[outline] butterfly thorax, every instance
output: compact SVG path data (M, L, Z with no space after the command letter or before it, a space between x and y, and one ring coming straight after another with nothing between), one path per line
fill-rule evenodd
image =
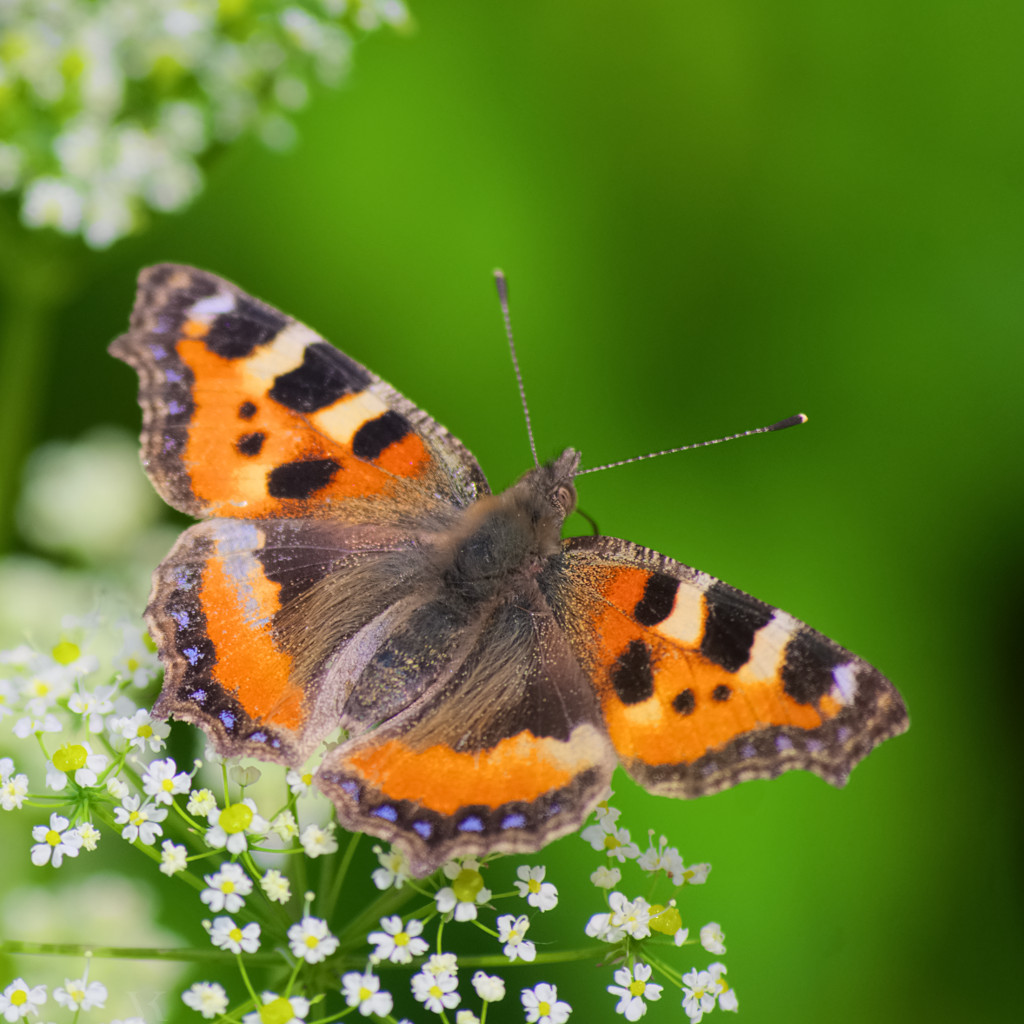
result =
M572 481L580 458L574 450L568 449L556 459L527 473L513 486L501 494L488 496L474 503L447 537L439 552L444 587L454 599L460 596L475 602L503 596L516 578L535 577L547 561L559 552L562 522L576 505L576 493Z

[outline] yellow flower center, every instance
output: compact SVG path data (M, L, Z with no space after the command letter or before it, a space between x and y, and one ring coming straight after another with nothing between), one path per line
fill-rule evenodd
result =
M640 979L636 979L630 984L629 989L630 994L634 996L642 996L646 987L646 983Z
M284 997L279 997L265 1004L259 1008L259 1013L261 1024L286 1024L295 1016L290 1001Z
M307 948L312 949L316 948L319 944L319 940L316 936L312 935L308 935L304 940Z
M373 995L372 991L365 987L361 987L359 991L359 998L361 1002L367 1000Z
M235 891L235 886L233 882L229 880L226 880L221 883L220 889L221 888L222 893L229 894Z
M28 992L22 989L18 989L14 991L10 997L10 1001L13 1005L18 1006L24 1005L28 1000Z
M623 844L613 835L610 834L605 837L604 844L605 851L610 851L619 847Z
M46 832L46 842L53 847L57 846L61 840L61 834L55 830L51 829Z
M444 994L437 984L431 986L429 992L430 996L439 1000Z
M681 915L675 907L664 907L655 903L650 909L650 915L649 926L652 931L667 935L674 935L682 926Z
M545 1001L541 1001L538 1006L539 1013L541 1017L545 1016L549 1016L551 1012L551 1007L549 1003Z
M234 834L242 832L252 823L253 811L245 804L239 803L227 806L219 816L218 822L227 834Z
M133 673L139 668L139 664L138 660L133 657L128 659L127 665L129 672Z
M53 764L59 771L66 772L75 771L85 766L87 757L87 751L85 747L79 744L67 744L54 753Z
M236 942L238 942L243 938L242 931L239 927L236 926L228 933L230 938Z
M162 780L162 786L163 790L168 792L172 791L174 784L172 779L169 778Z
M80 649L77 645L69 641L62 641L53 648L51 653L55 661L62 665L69 665L79 658L81 654Z
M49 693L51 688L49 684L42 680L38 679L33 679L30 685L30 690L33 697L40 698L46 697Z
M397 934L394 938L395 946L404 946L408 945L410 938L406 932L402 931Z
M138 826L147 820L147 816L138 810L136 810L129 813L129 822L133 825Z
M479 871L463 868L452 883L453 892L459 902L474 902L477 895L484 886L484 880Z
M137 736L146 739L151 738L154 732L150 724L144 724L137 729Z
M530 892L535 894L540 892L541 886L540 882L535 879L530 879L528 886Z

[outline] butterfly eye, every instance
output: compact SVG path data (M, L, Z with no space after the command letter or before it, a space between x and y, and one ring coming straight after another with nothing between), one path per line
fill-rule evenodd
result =
M571 488L563 486L559 486L555 491L552 497L553 504L566 516L573 511L576 501L575 491Z

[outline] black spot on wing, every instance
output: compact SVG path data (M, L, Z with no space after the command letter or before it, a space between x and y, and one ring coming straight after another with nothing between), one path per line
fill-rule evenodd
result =
M257 406L250 401L245 401L239 406L238 413L239 418L247 421L252 419L255 415L257 411Z
M310 413L331 405L346 394L353 394L363 390L372 382L369 374L352 360L326 342L315 342L305 347L302 365L277 377L268 395L282 405L298 413Z
M617 695L624 704L635 704L649 699L655 690L649 648L642 640L633 640L619 656L613 665L610 674L611 681Z
M251 457L258 455L261 451L266 438L265 434L261 432L255 432L243 435L237 440L235 445L236 449L240 454Z
M770 606L742 594L717 581L705 594L705 602L707 611L700 652L706 658L730 672L737 672L748 660L756 632L771 620L774 610Z
M696 703L695 696L691 688L687 688L682 691L673 699L672 704L673 708L681 715L685 716L693 713Z
M335 459L318 459L289 462L276 467L267 474L268 493L274 498L295 499L305 499L329 484L341 466Z
M671 613L679 586L679 580L662 573L653 573L646 582L643 595L634 608L634 616L637 622L644 626L654 626L666 619Z
M844 652L810 630L802 629L791 638L786 649L786 657L781 673L785 692L799 704L814 704L829 691L833 683L832 669L849 658Z
M411 431L411 424L400 414L391 410L363 424L355 434L352 443L353 453L362 460L373 461L378 458L385 449L407 436Z
M725 702L729 700L732 694L732 689L726 684L718 684L712 693L712 699L717 702Z
M282 315L245 297L237 296L235 309L221 314L215 318L205 339L206 348L225 358L235 359L248 357L257 348L271 341L287 324L287 319Z

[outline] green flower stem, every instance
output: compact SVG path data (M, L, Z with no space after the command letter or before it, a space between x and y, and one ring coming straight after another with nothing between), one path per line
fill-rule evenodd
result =
M2 940L0 944L0 953L51 956L84 956L87 952L98 958L115 959L166 961L189 963L231 965L236 962L236 954L214 949L139 947L96 946L76 943L49 943L12 940ZM246 961L249 966L281 966L280 952L246 954Z
M335 870L330 888L322 905L324 916L328 918L332 916L358 844L360 837L360 833L349 833L349 840L347 844L340 863Z
M78 280L76 255L85 250L48 232L27 232L15 222L7 205L0 208L0 552L10 548L14 523L14 497L21 468L37 433L42 386L50 359L55 315L74 293Z

